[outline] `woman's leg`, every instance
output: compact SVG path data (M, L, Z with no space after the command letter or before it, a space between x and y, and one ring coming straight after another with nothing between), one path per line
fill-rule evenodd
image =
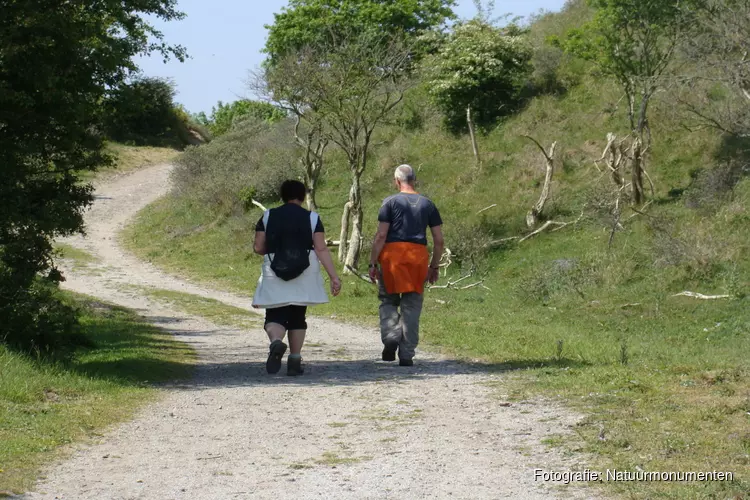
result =
M288 369L287 374L292 376L301 375L304 371L301 362L301 350L303 346L305 338L307 326L306 319L306 306L290 306L290 311L288 323L289 332L290 354L288 358Z
M283 356L287 348L286 344L282 342L286 332L286 324L288 313L287 308L275 308L266 310L265 330L270 341L269 354L266 364L266 369L269 374L275 374L280 370Z

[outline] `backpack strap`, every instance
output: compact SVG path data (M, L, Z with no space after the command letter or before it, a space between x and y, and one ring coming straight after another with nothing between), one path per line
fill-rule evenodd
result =
M264 228L266 235L268 234L268 224L270 216L270 210L265 210L264 214L262 219ZM272 257L268 254L264 255L264 259L268 259L269 262L272 262Z
M263 223L265 232L268 232L268 223L270 215L270 210L266 210L264 213L263 218Z

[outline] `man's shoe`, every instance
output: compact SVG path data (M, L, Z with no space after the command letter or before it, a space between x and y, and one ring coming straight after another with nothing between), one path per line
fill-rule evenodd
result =
M304 368L302 365L302 357L296 359L288 358L287 373L288 376L298 376L304 374Z
M281 367L283 356L288 346L280 340L275 340L270 344L269 355L266 365L267 373L270 374L274 374L278 373Z
M382 354L382 361L395 361L396 357L396 353L398 348L398 343L392 342L386 342L383 349Z
M400 358L399 361L399 366L406 367L410 367L414 365L413 359L404 359Z

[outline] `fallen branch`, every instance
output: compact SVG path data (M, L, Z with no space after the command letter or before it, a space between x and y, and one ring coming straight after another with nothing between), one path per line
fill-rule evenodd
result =
M256 206L265 212L266 210L267 212L267 208L259 202L253 199L251 199L252 204Z
M331 246L338 246L340 245L340 241L336 240L332 240L328 239L330 240L326 240L326 245L330 247Z
M509 242L512 241L519 239L518 235L513 237L509 237L491 241L482 246L484 247L482 248L493 248Z
M370 278L369 275L365 275L361 274L355 269L351 266L349 265L345 265L345 268L351 272L354 275L369 284L374 284Z
M472 276L472 274L468 274L454 281L450 281L445 285L434 285L427 287L430 289L446 289L455 287L455 285L467 279Z
M537 235L545 230L550 227L555 225L559 226L558 229L566 226L571 223L558 222L556 221L547 221L536 230L524 237L519 240L519 243L523 242Z
M632 207L628 207L635 212L637 212L633 214L627 219L629 220L639 215L643 215L648 217L652 217L647 213L646 214L645 209L651 204L653 200L650 200L639 210Z
M677 294L672 295L675 296L683 296L690 297L698 299L706 300L721 299L731 298L731 295L705 295L700 293L688 291L684 291Z
M564 222L558 221L547 221L541 226L536 230L529 234L519 240L519 243L523 242L537 235L552 226L558 226L551 230L551 232L555 232L566 227L570 225L576 225L583 218L585 211L586 206L584 205L581 213L577 219L573 221Z
M497 204L493 204L489 206L484 208L477 212L477 216L478 215L488 210L497 206Z

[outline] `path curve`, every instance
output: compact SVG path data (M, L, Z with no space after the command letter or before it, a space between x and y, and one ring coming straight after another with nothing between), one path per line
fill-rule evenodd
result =
M65 268L66 287L133 309L196 348L200 360L193 379L167 388L163 399L139 412L135 419L109 431L100 441L78 447L69 459L51 467L27 499L132 499L329 498L333 499L428 498L589 498L593 490L561 489L534 480L533 468L561 470L580 469L584 467L539 443L547 435L568 432L578 417L547 401L502 402L502 375L483 372L480 367L463 364L421 351L413 369L380 362L379 334L374 330L313 317L304 356L308 371L303 377L269 376L264 371L267 342L262 330L243 331L215 325L169 308L142 295L133 285L170 289L216 299L233 306L250 309L250 298L213 290L164 273L118 248L116 235L139 210L168 192L170 165L159 165L107 180L96 188L96 202L87 215L88 236L65 240L101 259L95 274Z

